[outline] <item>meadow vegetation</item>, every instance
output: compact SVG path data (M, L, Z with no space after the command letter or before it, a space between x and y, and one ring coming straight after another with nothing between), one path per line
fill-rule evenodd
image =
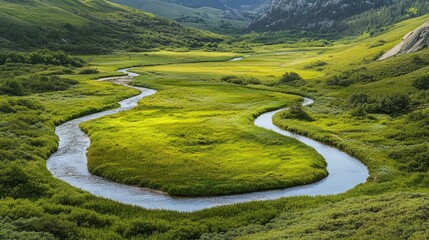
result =
M115 181L161 190L173 195L188 196L215 195L246 192L305 184L321 179L327 175L324 160L313 150L298 142L258 128L253 124L254 118L262 112L289 104L300 98L279 93L244 88L228 84L170 79L165 79L161 77L155 81L141 77L142 84L159 90L156 95L143 99L138 107L132 111L84 123L80 126L91 136L92 144L88 152L89 170L93 173ZM135 84L141 82L136 79Z

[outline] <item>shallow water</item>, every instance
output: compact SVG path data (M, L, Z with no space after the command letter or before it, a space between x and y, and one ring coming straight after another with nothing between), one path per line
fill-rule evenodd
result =
M324 157L328 165L329 176L315 183L290 188L224 196L191 198L185 198L173 197L153 190L130 186L110 181L90 174L87 168L87 160L86 153L91 141L79 128L79 124L93 119L131 109L137 106L139 100L147 96L153 95L157 92L151 89L129 86L140 90L141 94L121 101L119 108L105 111L75 119L56 127L56 133L60 139L58 151L48 159L47 166L53 176L66 182L73 186L89 192L95 195L126 204L134 205L150 209L164 209L187 212L224 205L259 200L271 200L291 196L312 195L327 195L343 193L359 184L364 183L369 175L366 167L360 161L341 151L303 136L283 130L273 125L272 120L273 115L282 109L263 114L255 120L255 125L288 137L294 138L313 148ZM128 73L131 78L139 75L128 71L128 69L123 69L119 72ZM306 98L302 105L310 105L314 101Z
M239 61L243 60L243 57L236 57L238 58L234 58L228 61L234 62L232 61Z

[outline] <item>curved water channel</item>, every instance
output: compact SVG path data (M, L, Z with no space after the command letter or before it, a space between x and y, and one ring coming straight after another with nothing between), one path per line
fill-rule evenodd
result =
M255 121L255 125L288 137L294 138L313 148L326 159L329 174L326 178L311 184L289 188L223 196L188 198L170 196L158 191L116 183L94 175L90 174L87 168L87 150L90 145L90 139L79 127L80 123L134 108L142 98L155 94L155 90L127 85L130 80L137 75L123 68L120 72L127 73L129 76L101 79L102 80L113 81L120 84L137 89L142 92L138 95L121 101L119 108L89 115L72 120L56 127L56 133L59 138L59 149L47 160L47 167L55 177L66 182L75 187L79 188L97 196L113 200L121 203L139 206L149 209L162 209L189 212L217 206L260 200L271 200L285 197L307 195L313 196L318 195L327 195L343 193L359 184L364 183L369 175L366 167L360 161L341 151L303 136L280 129L272 123L272 116L283 109L281 109L260 115ZM303 104L304 106L312 104L313 100L305 98Z

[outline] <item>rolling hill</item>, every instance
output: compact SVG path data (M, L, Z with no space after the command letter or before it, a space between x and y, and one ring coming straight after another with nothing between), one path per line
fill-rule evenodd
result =
M230 32L235 32L238 30L243 29L249 24L243 19L232 18L222 9L207 6L201 7L193 7L165 1L153 0L113 0L114 2L136 8L167 18L171 19L186 25L193 27L221 33Z
M266 0L253 0L249 1L241 0L237 1L225 0L217 0L213 1L209 0L112 0L114 2L146 11L167 18L171 19L189 26L221 33L234 33L244 29L249 23L252 20L258 16L268 1Z
M173 21L158 17L151 14L109 2L105 0L93 0L89 1L77 0L28 0L22 1L0 0L0 47L11 49L25 49L46 48L87 54L107 52L113 49L144 50L169 47L184 47L197 48L212 42L220 42L223 38L217 35L183 26Z

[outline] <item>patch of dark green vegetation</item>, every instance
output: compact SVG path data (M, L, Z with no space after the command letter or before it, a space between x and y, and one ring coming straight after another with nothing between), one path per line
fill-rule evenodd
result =
M303 108L301 103L299 102L294 102L289 108L287 111L284 111L280 113L278 117L284 119L293 119L307 121L313 121L313 119Z
M328 63L324 61L318 60L318 61L308 64L304 66L304 69L309 70L314 69L318 71L321 71L325 68L322 68L328 64Z
M99 70L94 68L85 68L81 70L80 69L79 74L95 74L99 73Z
M65 74L70 74L73 72L73 68L84 66L85 61L79 58L68 55L61 51L54 52L47 50L40 50L28 53L16 52L4 52L0 53L0 78L0 94L4 94L16 96L21 96L36 93L65 90L79 83L78 81L63 77L59 77L58 75Z
M352 108L352 115L354 116L361 117L366 116L366 113L383 114L398 114L405 113L409 111L411 107L411 101L408 95L404 94L382 95L371 97L367 94L360 92L362 93L355 93L351 95L348 102L348 107Z
M283 75L282 76L279 81L279 84L283 84L292 82L294 81L303 80L303 79L298 73L294 72L288 72Z
M80 58L71 56L66 54L62 51L38 50L31 52L27 53L21 52L0 52L0 65L4 65L13 63L28 64L39 64L59 66L72 67L84 67L85 61Z
M241 85L257 84L255 85L261 84L261 81L256 78L252 77L233 76L232 76L225 76L221 78L221 81L224 82Z

